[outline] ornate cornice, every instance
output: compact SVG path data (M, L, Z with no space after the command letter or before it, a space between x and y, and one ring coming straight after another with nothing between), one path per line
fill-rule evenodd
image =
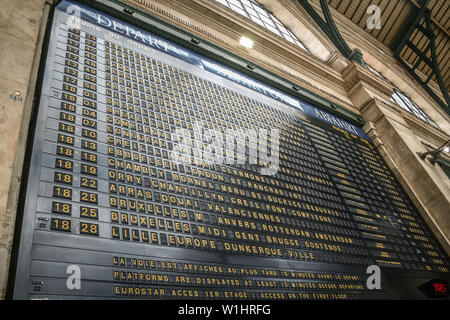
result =
M142 9L151 11L158 14L159 16L163 16L167 18L171 21L185 26L205 36L210 39L212 39L227 46L231 46L231 44L222 38L217 36L210 32L205 29L198 26L173 14L150 1L146 0L125 0L125 2L131 4L136 5Z
M380 93L390 98L394 92L392 85L375 75L365 68L356 63L352 63L344 70L342 74L345 80L345 86L347 91L350 92L357 84L362 83L366 84L370 88L376 89Z
M192 23L176 15L161 7L158 1L138 0L124 0L129 4L134 5L148 12L155 14L159 17L164 19L177 25L182 26L195 33L202 36L208 40L212 40L238 55L249 55L246 52L237 50L233 44L201 27L200 25ZM310 89L321 95L345 106L351 110L355 110L355 107L347 101L333 94L328 90L323 89L316 85L312 82L293 73L267 60L258 59L249 56L252 60L265 67L283 76L286 76L295 82L301 83L305 88ZM314 64L315 69L319 68L319 73L325 75L324 81L333 83L334 86L338 81L344 86L342 77L337 77L337 73L324 62L307 52L304 52L292 44L288 43L284 43L284 39L279 39L283 41L275 44L281 47L289 46L293 49L299 51L299 55L308 56L302 59L309 64ZM265 38L271 41L276 40L276 35L271 35L267 30L263 29L258 31L259 35L263 34ZM166 3L166 6L170 4L178 4L177 0ZM242 21L242 25L253 23L250 21ZM234 14L233 19L247 19L238 17ZM210 2L207 0L203 0L199 1L195 0L197 2ZM258 24L254 28L262 28ZM297 61L292 63L299 63Z
M394 111L400 115L408 124L412 130L416 132L420 131L431 137L440 141L445 141L449 139L450 135L436 128L428 123L424 121L400 107L397 103L384 101L375 97L367 100L361 105L360 110L362 113L373 104L381 105L387 107L389 110Z

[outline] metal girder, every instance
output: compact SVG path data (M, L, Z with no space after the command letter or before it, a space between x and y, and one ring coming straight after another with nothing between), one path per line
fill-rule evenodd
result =
M350 61L356 61L365 67L365 64L362 54L359 49L352 50L348 45L341 35L333 20L326 0L320 0L321 7L323 15L325 20L321 17L309 3L308 0L297 0L299 3L307 12L319 26L328 37L333 43L342 55Z
M403 66L421 85L428 93L442 108L446 113L450 115L450 97L441 75L436 54L435 35L431 27L431 13L427 6L430 0L422 0L412 11L410 15L406 20L403 26L390 47L397 59ZM423 34L429 42L428 45L421 49L409 40L416 29ZM400 55L402 51L406 46L416 54L418 58L415 64L411 67ZM432 70L425 81L414 71L423 62ZM443 101L432 89L428 83L434 74L444 99ZM421 25L421 21L425 21L425 27ZM426 55L430 52L430 56Z

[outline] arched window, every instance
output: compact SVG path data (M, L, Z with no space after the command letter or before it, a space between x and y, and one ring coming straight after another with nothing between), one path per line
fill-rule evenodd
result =
M367 69L378 76L387 81L393 86L394 93L391 98L391 100L397 103L400 107L409 112L413 114L418 118L426 122L439 129L438 125L418 106L413 102L411 98L406 95L406 94L396 87L387 79L380 73L374 69L370 66L366 64Z
M253 0L215 0L228 7L234 11L250 19L273 33L274 33L299 47L303 50L307 51L306 47L302 44L294 34L288 29L276 18L269 12L256 2Z

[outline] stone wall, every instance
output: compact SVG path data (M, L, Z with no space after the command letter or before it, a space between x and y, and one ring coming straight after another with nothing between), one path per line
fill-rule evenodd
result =
M1 8L0 13L0 182L0 243L0 298L4 297L7 283L18 201L25 149L33 100L35 84L40 56L40 49L43 38L43 32L46 26L49 5L43 0L21 0L7 1L0 1Z

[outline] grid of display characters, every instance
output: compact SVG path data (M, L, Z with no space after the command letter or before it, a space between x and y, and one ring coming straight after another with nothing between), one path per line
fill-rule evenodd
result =
M132 45L102 36L107 31L82 25L81 31L55 19L50 46L55 48L45 77L51 77L51 88L39 111L45 134L39 146L36 169L38 190L32 214L34 233L30 260L25 279L27 297L75 296L137 298L340 299L389 297L389 285L383 282L383 289L373 292L366 287L366 267L373 264L412 271L448 272L448 259L371 142L318 119L282 109L230 88L225 80L219 85L194 68L186 71ZM271 175L260 175L261 164L248 164L249 153L259 145L249 145L240 165L192 161L187 163L174 159L174 135L179 128L192 132L192 139L199 138L192 128L195 123L226 134L227 130L279 130L279 145L269 145L270 153L279 157L278 173ZM69 263L81 266L83 286L79 291L66 288L66 267Z

